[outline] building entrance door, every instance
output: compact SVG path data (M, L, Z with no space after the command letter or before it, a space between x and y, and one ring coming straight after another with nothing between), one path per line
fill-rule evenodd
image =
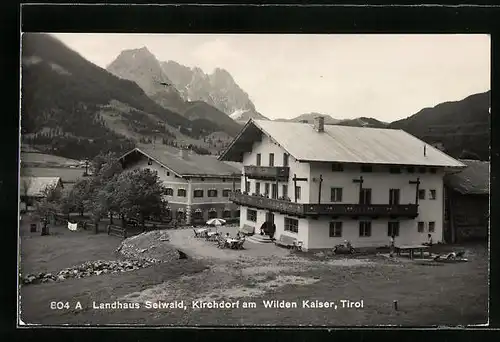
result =
M272 225L274 222L274 214L271 212L267 212L266 215L266 222Z
M275 231L274 218L274 214L271 212L267 212L266 215L266 220L265 224L266 230L266 235L270 236L268 237L274 238Z

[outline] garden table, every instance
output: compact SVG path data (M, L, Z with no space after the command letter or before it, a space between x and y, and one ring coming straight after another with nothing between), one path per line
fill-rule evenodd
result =
M421 259L422 258L423 258L425 249L426 250L428 250L429 246L421 245L400 245L395 247L396 250L398 255L402 254L400 253L408 251L410 259L414 259L413 258L415 252L420 252Z

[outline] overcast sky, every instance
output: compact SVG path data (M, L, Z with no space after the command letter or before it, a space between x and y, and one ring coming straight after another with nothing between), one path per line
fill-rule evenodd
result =
M486 35L208 35L80 34L53 34L94 64L105 67L116 58L122 50L146 47L161 61L173 60L181 64L192 67L197 66L209 73L218 67L228 70L241 88L248 93L257 110L268 118L293 118L303 113L314 112L324 113L340 119L366 116L389 122L412 115L425 107L432 107L442 102L460 100L472 94L490 90L490 37Z

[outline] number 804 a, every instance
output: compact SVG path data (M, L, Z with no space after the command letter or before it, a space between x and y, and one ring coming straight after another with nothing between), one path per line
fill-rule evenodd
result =
M70 309L70 305L69 302L51 302L50 305L50 309L57 310Z

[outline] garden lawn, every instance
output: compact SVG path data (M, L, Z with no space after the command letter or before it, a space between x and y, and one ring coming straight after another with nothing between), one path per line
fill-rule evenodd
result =
M298 254L267 257L245 256L245 250L234 260L221 259L201 260L191 259L179 260L142 269L118 274L108 274L81 279L71 279L61 282L23 286L21 290L22 320L26 323L53 324L116 324L120 323L158 325L223 325L320 326L403 325L407 326L480 324L487 322L488 282L488 254L485 245L466 246L470 254L468 263L421 265L411 262L397 262L378 256L365 256L354 266L344 266L333 261L302 257ZM67 233L51 236L23 236L21 242L22 270L54 271L90 260L117 258L112 253L122 240L102 234L94 235L87 232ZM196 309L191 307L192 300L240 301L240 308L228 309ZM111 303L115 301L125 302L135 301L141 304L141 309L102 310L93 309L93 303ZM187 303L187 309L144 309L144 301L177 301ZM336 301L338 309L302 309L302 300ZM284 309L265 308L262 300L277 300L297 303L298 308ZM342 308L339 301L344 299L355 301L363 300L364 308ZM49 308L52 301L68 302L70 309L54 310ZM241 308L243 302L255 302L256 308ZM398 300L398 311L393 308L393 300ZM78 301L82 304L82 310L74 308Z

